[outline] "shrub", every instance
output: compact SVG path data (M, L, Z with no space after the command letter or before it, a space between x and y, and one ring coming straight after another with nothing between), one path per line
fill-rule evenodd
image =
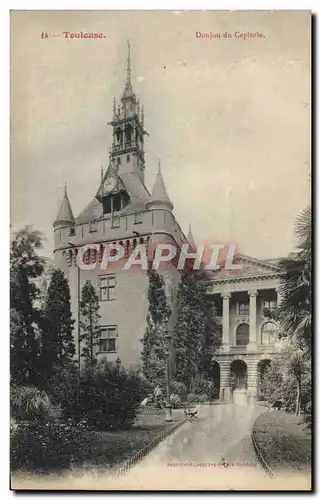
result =
M100 430L123 428L128 428L133 423L141 402L144 397L144 387L140 378L136 373L128 372L122 370L118 373L117 369L102 361L98 366L87 370L75 381L72 376L69 381L73 385L67 384L61 390L56 392L56 396L62 410L62 415L65 420L70 418L75 422L79 422L85 418L90 426Z
M192 403L196 403L200 400L199 399L198 395L197 395L193 393L189 393L188 395L187 393L187 402Z
M11 429L10 438L10 462L11 470L31 470L35 472L48 472L53 470L64 469L68 468L77 456L80 462L80 449L84 442L84 437L83 428L64 424L57 424L50 422L45 423L41 422L30 422L18 425L15 429Z
M195 380L194 389L195 394L207 395L207 400L210 399L214 398L215 392L215 385L213 381L210 381L203 378L198 378L200 379Z
M170 397L170 403L174 408L178 408L181 407L181 399L178 394L171 394Z
M53 413L51 403L47 394L43 391L38 390L36 387L28 386L11 386L10 397L11 417L18 421L46 421L52 417Z
M181 399L182 400L186 400L187 393L187 389L184 383L175 381L171 381L170 384L170 392L173 394L177 394Z
M198 401L199 403L203 403L208 402L208 396L205 394L202 394L198 395Z

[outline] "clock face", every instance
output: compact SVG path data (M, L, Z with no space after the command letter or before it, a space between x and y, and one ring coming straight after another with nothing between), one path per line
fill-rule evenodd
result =
M107 177L104 184L104 191L106 192L110 192L116 187L117 181L114 177Z

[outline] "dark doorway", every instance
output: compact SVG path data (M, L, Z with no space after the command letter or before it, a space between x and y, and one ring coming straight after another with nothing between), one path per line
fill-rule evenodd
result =
M217 361L213 361L209 374L211 380L213 381L214 385L214 389L212 397L212 399L219 399L220 393L220 366L218 362Z
M232 389L246 389L247 387L247 366L245 362L241 360L236 360L231 363L231 377Z

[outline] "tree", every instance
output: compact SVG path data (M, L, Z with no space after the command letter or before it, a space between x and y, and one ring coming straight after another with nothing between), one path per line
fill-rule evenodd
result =
M173 341L175 350L176 372L176 380L182 382L191 390L191 385L197 374L202 375L206 378L209 374L214 353L216 348L219 344L219 327L216 322L208 295L209 282L203 272L197 271L186 270L182 275L178 288L177 320L174 329Z
M296 233L298 240L298 251L289 258L282 261L281 264L285 270L285 274L280 287L280 291L282 299L279 310L277 312L277 318L280 322L283 328L284 334L289 337L292 343L301 349L306 353L307 357L311 357L311 336L312 314L312 254L311 243L312 239L311 212L311 207L307 207L300 215L297 220L296 229Z
M81 356L88 362L93 365L95 357L95 352L100 336L100 328L99 299L94 287L93 286L90 281L87 281L82 288L82 293L80 305L81 315L81 319L80 324L82 331L80 338L80 341L84 343L84 347L82 349Z
M42 325L42 363L43 371L50 379L55 369L61 369L63 366L71 361L75 353L75 348L72 334L74 322L72 318L70 302L70 292L68 282L61 270L55 270L52 275L45 302Z
M301 404L302 394L302 378L306 370L306 365L303 358L301 353L295 353L289 360L287 366L288 373L294 378L296 385L296 400L295 413L297 416L300 415Z
M147 325L142 342L143 342L142 358L143 364L143 375L149 380L160 380L164 379L165 373L165 357L164 334L167 324L171 314L171 310L167 303L164 280L162 275L153 270L147 271L149 283L148 294L148 303L149 303L147 319Z
M43 260L37 255L36 250L42 247L41 238L41 234L37 231L32 230L28 228L25 228L16 233L15 237L11 244L10 255L10 350L11 354L10 361L10 368L12 381L19 384L37 384L39 377L39 357L40 353L39 334L40 311L34 307L34 303L38 296L38 290L34 280L41 275L43 271Z
M263 395L268 401L273 402L278 400L282 400L287 410L293 411L296 415L300 415L301 403L303 398L306 405L309 399L309 381L308 376L310 367L302 351L298 352L292 349L285 349L278 357L273 360L265 371L263 376L261 389ZM304 398L301 397L304 391Z

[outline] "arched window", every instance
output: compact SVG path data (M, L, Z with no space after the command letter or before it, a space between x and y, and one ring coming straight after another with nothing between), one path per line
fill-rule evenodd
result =
M236 333L236 345L241 345L243 346L248 344L249 342L249 325L245 323L241 323L237 328Z
M267 322L262 325L261 334L261 343L264 345L268 345L273 344L276 340L276 333L277 327L275 323L271 322Z

